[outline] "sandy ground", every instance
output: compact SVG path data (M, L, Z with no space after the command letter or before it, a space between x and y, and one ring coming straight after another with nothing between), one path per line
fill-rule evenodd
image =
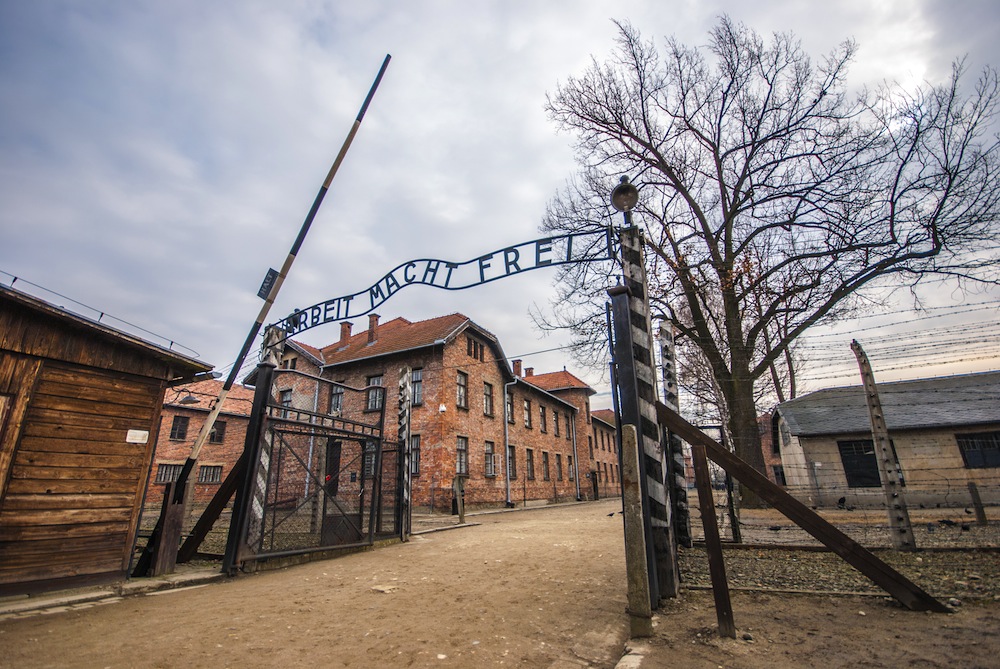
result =
M0 667L510 667L615 667L626 645L627 623L621 517L616 500L602 502L469 517L481 525L417 536L411 541L341 558L239 577L225 582L121 600L103 606L0 621ZM996 667L1000 656L1000 603L991 598L963 604L954 615L911 613L879 597L829 597L735 592L732 600L739 639L718 639L711 593L689 589L655 615L655 637L638 645L646 654L632 666L651 667L897 667Z

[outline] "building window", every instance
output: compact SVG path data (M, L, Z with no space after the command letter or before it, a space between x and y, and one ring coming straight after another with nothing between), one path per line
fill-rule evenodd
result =
M155 481L155 483L166 483L175 482L178 478L184 465L178 464L159 464L157 470Z
M203 465L199 467L198 479L198 483L209 484L219 484L222 480L222 465Z
M484 390L483 394L484 400L484 415L493 417L494 413L494 403L493 386L489 383L484 382Z
M565 418L566 431L566 439L569 440L571 439L571 429L570 416L568 413Z
M595 458L593 439L591 435L588 435L588 441L589 455L592 460Z
M552 413L553 418L554 436L556 437L560 437L560 420L559 413L553 409L553 415Z
M508 478L512 480L517 479L516 455L514 446L507 446L507 464Z
M226 421L222 421L216 420L213 425L212 429L209 436L209 443L220 444L224 442L226 427Z
M285 359L282 363L282 369L288 369L295 370L297 367L297 357Z
M332 415L338 415L343 411L344 388L339 385L333 385L331 389L329 409L328 413Z
M514 424L515 420L513 414L513 394L510 392L506 392L506 398L505 411L507 420L509 424Z
M523 402L524 426L525 428L530 429L532 428L531 401L526 398Z
M956 439L966 468L993 468L1000 467L1000 431L992 432L960 434L956 434Z
M585 400L586 421L589 425L592 422L589 400Z
M420 472L420 434L410 436L410 471L412 476L419 476Z
M383 382L383 378L381 374L374 376L370 376L366 378L366 386L368 386L366 409L368 411L377 411L382 409L384 393L382 388Z
M471 337L467 337L467 354L472 357L480 361L484 361L484 352L485 348L483 344L477 340Z
M837 441L838 448L849 488L865 487L880 487L881 483L873 441L869 440Z
M186 439L189 422L189 417L185 416L174 416L169 437L172 440L182 440Z
M468 441L467 437L459 436L457 439L456 466L456 474L463 475L468 475Z
M423 404L422 373L422 368L416 368L411 371L411 404L415 406Z
M775 482L782 487L787 486L784 470L782 465L772 465L772 470L774 477Z
M575 473L573 461L573 456L567 456L567 476L570 481L575 480Z
M288 418L288 408L290 408L292 404L292 390L288 389L289 390L283 390L279 392L279 403L282 408L281 414L281 418Z
M468 374L460 371L457 372L456 401L457 407L459 408L468 409Z
M543 406L539 406L539 426L540 432L545 433L547 432L547 419L546 408Z
M534 468L533 449L526 449L526 476L527 480L534 480L535 478Z
M556 477L557 481L563 481L562 454L556 454L555 464L556 468Z
M495 457L494 448L494 443L490 441L485 441L485 456L484 460L485 466L485 477L496 477Z
M542 468L543 480L547 481L551 480L550 476L549 457L549 453L542 451Z

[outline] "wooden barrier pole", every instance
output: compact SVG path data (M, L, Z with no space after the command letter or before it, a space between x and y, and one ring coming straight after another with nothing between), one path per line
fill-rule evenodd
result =
M699 444L691 444L691 451L707 552L720 636L736 639L736 632L718 526L707 458L705 447Z

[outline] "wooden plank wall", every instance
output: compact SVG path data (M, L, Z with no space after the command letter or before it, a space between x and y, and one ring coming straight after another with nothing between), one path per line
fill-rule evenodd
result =
M0 503L0 592L4 585L121 572L127 569L132 537L138 516L160 412L163 384L160 380L97 369L0 353L0 392L4 391L4 369L21 387L14 397L25 398L26 386L33 386L29 401L16 400L14 405L27 404L22 421L9 420L0 448L0 458L7 454L9 469ZM126 443L126 432L130 430L149 430L149 438L146 444ZM20 422L20 438L12 453L8 448L11 434ZM0 460L0 477L7 469Z

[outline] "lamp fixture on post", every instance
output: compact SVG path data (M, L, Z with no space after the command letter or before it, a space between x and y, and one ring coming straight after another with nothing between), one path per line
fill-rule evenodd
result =
M611 197L611 204L615 209L624 213L626 227L632 227L631 211L638 203L639 194L637 188L630 183L628 176L621 176L619 184L612 190Z

